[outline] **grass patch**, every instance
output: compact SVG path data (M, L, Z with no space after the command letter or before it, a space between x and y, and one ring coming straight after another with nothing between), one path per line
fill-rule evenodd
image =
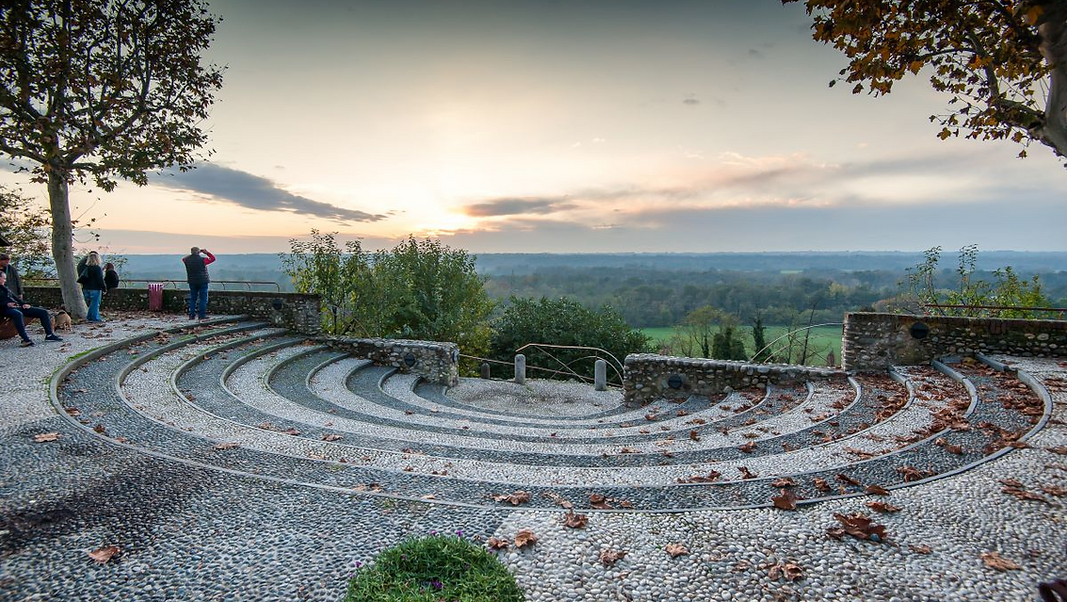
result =
M345 602L438 602L442 600L462 602L522 602L525 598L514 578L496 558L485 549L457 536L442 536L438 535L407 540L380 553L372 565L360 567L350 580Z
M824 326L810 329L809 349L818 351L817 357L810 357L809 364L822 365L827 351L832 350L839 361L841 357L842 326ZM640 329L642 333L650 338L653 346L667 343L674 334L683 332L678 327L654 327ZM765 339L769 343L788 332L789 326L765 326ZM741 330L742 338L747 352L750 356L755 352L754 345L751 335L751 329L748 325L744 325ZM771 350L781 350L786 344L786 340L781 340L773 346ZM802 345L803 333L799 333L799 338Z

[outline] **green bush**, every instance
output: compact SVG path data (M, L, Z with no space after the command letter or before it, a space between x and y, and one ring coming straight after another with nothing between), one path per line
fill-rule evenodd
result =
M405 541L380 553L372 565L359 568L350 580L346 602L521 602L526 598L514 578L496 558L486 550L460 537L452 536L430 536Z

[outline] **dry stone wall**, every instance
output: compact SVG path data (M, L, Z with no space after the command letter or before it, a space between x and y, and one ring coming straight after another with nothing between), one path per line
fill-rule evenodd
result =
M247 315L268 321L273 325L290 329L302 334L315 335L321 334L320 299L317 295L293 293L213 290L209 293L208 309L211 314L230 315ZM101 308L105 313L108 309L127 310L148 310L148 290L140 288L119 288L112 291L102 297ZM26 287L24 296L28 302L53 310L62 306L62 296L59 287ZM163 311L171 313L186 313L188 305L188 291L181 289L163 289Z
M881 371L893 365L920 364L945 355L1006 354L1027 357L1067 357L1067 321L975 318L863 313L846 314L842 352L843 367L850 371Z
M626 404L645 404L659 398L682 400L692 395L714 396L729 391L754 387L763 388L771 384L793 384L822 379L847 378L844 371L832 369L785 365L752 364L744 362L674 357L651 354L630 354L625 359L623 383Z
M330 337L326 343L336 349L347 352L356 357L370 359L374 364L395 367L402 373L417 374L430 381L448 386L456 386L458 379L459 346L454 343L443 343L397 339L358 339L338 337Z

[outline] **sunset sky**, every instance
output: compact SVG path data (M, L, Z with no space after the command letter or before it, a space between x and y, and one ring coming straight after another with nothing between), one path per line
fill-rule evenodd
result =
M195 243L223 253L285 251L288 237L306 236L312 228L362 238L370 249L390 245L410 232L478 252L606 252L925 249L978 243L983 249L1064 250L1063 225L1067 220L1067 173L1044 147L1033 146L1026 161L1015 158L1021 147L1005 142L939 141L929 115L945 111L945 100L920 77L904 81L887 97L875 99L826 85L845 64L844 56L812 40L804 7L771 0L662 1L628 0L382 0L371 2L320 0L214 0L211 8L223 18L207 60L226 67L225 82L207 123L214 155L189 174L152 176L150 186L122 185L112 194L72 187L74 214L98 218L104 248L121 253L180 252ZM3 173L0 180L44 202L46 191L17 174Z

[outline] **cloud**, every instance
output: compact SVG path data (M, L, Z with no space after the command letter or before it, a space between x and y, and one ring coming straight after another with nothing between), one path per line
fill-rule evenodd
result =
M573 207L566 197L546 198L500 198L488 199L481 202L465 206L462 211L467 215L473 217L495 217L532 214L541 215L552 213L569 209Z
M174 172L151 178L153 184L167 188L192 192L217 201L225 202L260 211L278 211L318 217L344 223L351 222L373 222L385 219L386 215L369 213L340 207L293 194L281 188L272 180L243 171L209 163L202 163L187 172Z

